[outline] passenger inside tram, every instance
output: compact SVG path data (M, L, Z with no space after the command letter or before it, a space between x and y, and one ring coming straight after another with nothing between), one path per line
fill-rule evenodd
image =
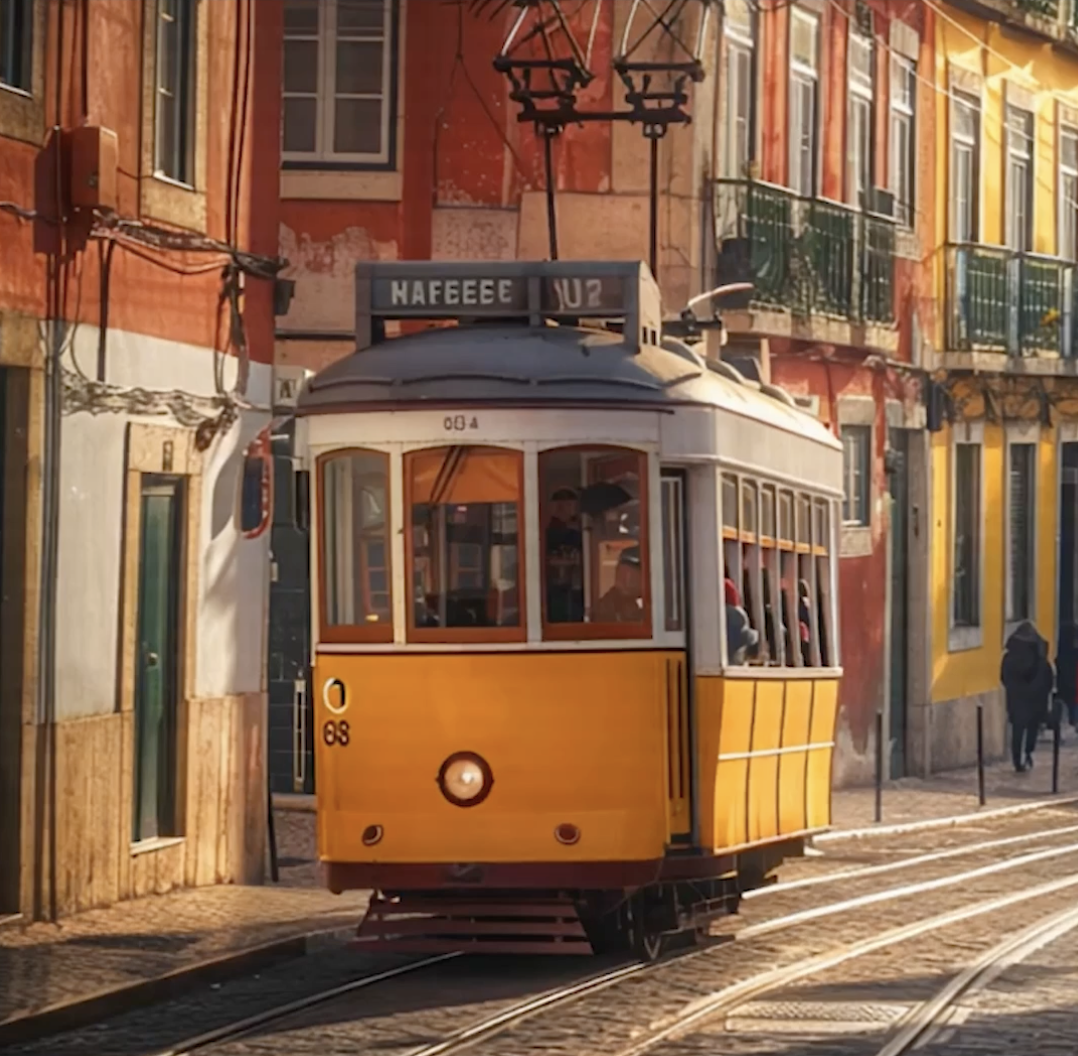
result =
M578 493L572 488L558 488L550 499L550 519L547 525L545 541L547 608L547 617L550 622L565 623L583 622L584 616L583 568L583 541L580 525Z
M640 551L639 547L635 546L622 550L619 556L613 584L592 609L592 621L598 623L613 623L640 622L643 614L643 584Z

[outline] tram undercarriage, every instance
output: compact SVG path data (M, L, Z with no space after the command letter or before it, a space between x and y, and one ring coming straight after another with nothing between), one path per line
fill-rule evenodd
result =
M737 912L743 893L773 883L772 871L785 859L803 854L803 840L790 840L730 856L670 855L658 864L659 880L634 887L618 889L556 889L494 888L483 886L481 867L474 867L477 885L427 890L376 891L357 931L357 945L378 952L584 955L627 952L651 961L671 946L693 943L707 936L711 921Z

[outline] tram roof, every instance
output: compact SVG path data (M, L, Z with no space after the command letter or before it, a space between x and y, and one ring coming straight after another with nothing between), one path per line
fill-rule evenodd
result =
M424 262L363 262L357 269L357 351L312 376L298 397L297 415L437 406L574 406L673 410L679 406L709 406L746 416L834 447L839 445L829 430L777 388L745 381L731 366L705 359L680 341L662 338L656 283L645 265L638 262L498 262L491 264ZM454 280L458 294L466 281L477 298L484 282L517 283L522 295L509 313L492 307L488 313L457 307L403 304L413 283L419 297ZM564 280L586 282L601 279L604 304L574 320L563 311L557 324L540 304L544 281L549 289ZM462 324L376 341L380 321L391 318L457 318ZM570 324L601 312L608 318L616 311L624 321L621 332ZM620 309L610 296L624 289Z

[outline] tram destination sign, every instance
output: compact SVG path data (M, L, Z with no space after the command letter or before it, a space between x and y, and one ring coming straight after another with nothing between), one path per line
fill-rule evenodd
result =
M598 318L624 319L627 333L635 332L643 308L647 316L658 310L658 288L646 265L639 262L538 261L534 262L359 262L356 269L357 346L363 348L373 339L372 320L528 319L536 326L545 318L561 319Z

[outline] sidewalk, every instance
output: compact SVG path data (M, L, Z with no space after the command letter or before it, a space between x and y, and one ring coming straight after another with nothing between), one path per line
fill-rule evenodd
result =
M222 886L180 890L66 917L57 924L37 923L25 927L13 922L0 926L0 1049L30 1026L26 1017L34 1017L33 1032L44 1026L51 1032L174 992L181 986L255 968L271 960L305 953L312 940L305 938L331 931L355 930L365 908L367 897L359 892L335 896L321 887L315 852L314 814L275 811L281 882L262 886Z
M335 897L322 887L315 852L315 817L305 801L283 803L275 810L281 882L257 887L225 886L183 890L64 918L59 924L0 925L0 1048L28 1030L34 1033L52 1032L160 998L182 986L251 970L271 959L302 954L311 946L307 937L331 931L353 931L365 908L366 896L357 892ZM883 825L899 824L978 812L976 769L892 782L883 789ZM1017 775L1008 763L996 763L986 769L987 810L1051 799L1051 742L1040 744L1033 773ZM836 790L832 804L836 830L870 828L873 823L875 791L872 787ZM1078 739L1072 732L1060 755L1060 799L1078 796Z
M973 767L933 775L926 779L908 778L885 784L882 797L882 825L901 824L937 817L942 818L979 812L977 769ZM984 811L1052 799L1052 742L1049 736L1039 742L1032 772L1016 774L1010 761L1005 760L987 765L985 772L986 802ZM838 830L870 827L874 822L875 788L859 788L836 790L833 794L833 823ZM1061 747L1059 773L1059 798L1078 796L1078 737L1073 730L1067 730Z

